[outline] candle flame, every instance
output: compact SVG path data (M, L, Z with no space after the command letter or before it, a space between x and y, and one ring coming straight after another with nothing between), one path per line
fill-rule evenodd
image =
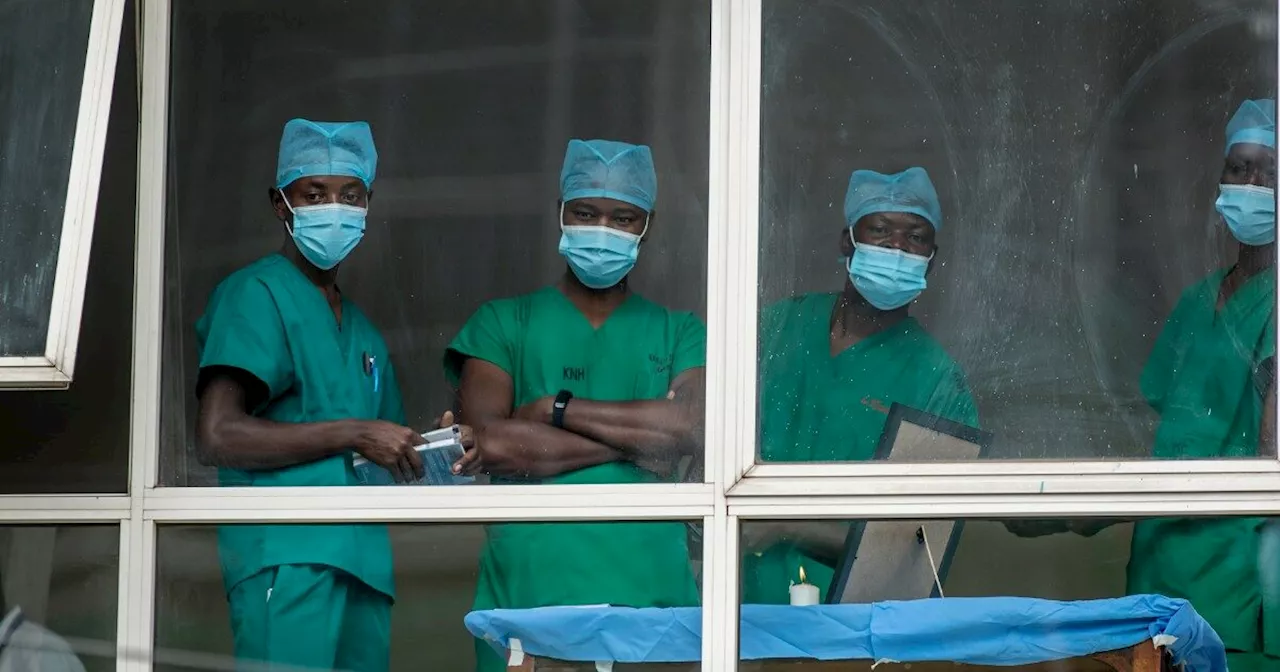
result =
M806 574L803 566L799 566L799 575L800 583L802 584L806 583Z

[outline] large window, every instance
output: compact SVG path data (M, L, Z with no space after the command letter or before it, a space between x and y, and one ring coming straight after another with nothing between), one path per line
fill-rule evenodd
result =
M463 619L501 591L528 590L526 605L702 607L683 614L684 658L659 669L828 669L807 654L766 661L740 655L763 636L754 605L785 602L800 579L853 612L870 600L1016 597L1076 601L1150 594L1189 600L1233 655L1274 655L1280 468L1274 452L1275 245L1242 245L1216 204L1225 185L1274 188L1274 133L1251 121L1251 156L1233 156L1227 128L1244 101L1277 97L1277 6L1267 0L889 1L661 0L396 1L102 0L0 3L0 198L0 261L0 292L22 293L0 313L0 387L66 387L70 390L0 392L0 569L6 601L69 643L88 670L219 670L250 665L242 622L297 577L250 585L241 574L325 539L352 577L376 570L396 583L387 641L390 669L472 669L477 649ZM636 292L705 328L705 400L698 452L659 479L479 479L467 486L254 485L199 450L200 321L218 284L237 269L294 244L270 199L282 127L292 118L369 120L380 158L365 238L341 267L340 290L382 332L403 396L406 423L419 432L460 402L444 351L484 303L536 291L564 277L559 182L567 141L608 137L651 146L660 195L633 277ZM1187 290L1244 264L1251 274L1225 295ZM862 247L891 250L892 268L853 258ZM937 205L916 174L889 178L913 166L927 172ZM649 574L650 591L609 579ZM878 246L873 223L902 245ZM672 365L645 352L655 373Z
M0 239L5 240L0 281L0 299L5 307L5 319L0 328L0 387L67 388L75 363L103 149L124 0L76 0L52 5L28 0L4 3L0 15L0 127L4 140L0 142Z
M196 463L193 438L198 364L195 328L215 286L234 270L280 249L288 236L268 201L283 124L292 117L370 122L379 157L367 235L340 271L340 286L382 333L389 347L410 425L423 428L455 402L442 362L445 349L482 304L494 299L526 294L557 280L566 270L558 251L558 181L568 139L613 139L650 145L658 176L658 203L632 285L639 294L665 307L706 316L707 114L710 11L707 2L668 1L646 6L575 0L436 4L425 12L414 3L385 0L335 23L331 17L347 13L344 2L322 2L267 14L257 2L175 2L169 104L172 134L191 140L168 147L161 484L216 485L217 473ZM325 85L296 77L300 59L327 73ZM211 175L232 198L208 201ZM340 49L315 51L317 41L343 43Z
M1178 447L1176 437L1157 437L1155 408L1189 404L1211 425L1209 401L1176 389L1182 346L1176 338L1198 308L1189 304L1170 321L1175 306L1197 283L1236 264L1240 249L1213 208L1223 172L1227 123L1245 99L1270 97L1276 76L1275 3L1101 2L936 4L850 0L835 2L765 2L762 17L760 228L760 461L871 460L875 441L815 427L839 416L870 425L883 419L894 402L991 431L990 459L1192 458L1257 456L1256 445L1222 437L1220 449ZM854 170L894 174L914 166L924 168L936 190L940 213L926 286L909 308L911 318L834 353L825 320L844 311L830 331L860 335L862 294L849 277L848 216L863 216L880 188L865 180L851 188ZM820 371L871 384L839 387L817 377ZM1258 421L1258 394L1249 394L1239 411ZM1249 308L1264 322L1274 309L1273 297ZM1270 344L1248 343L1248 358L1264 359ZM820 311L810 339L800 336L801 322ZM796 395L826 392L821 406Z

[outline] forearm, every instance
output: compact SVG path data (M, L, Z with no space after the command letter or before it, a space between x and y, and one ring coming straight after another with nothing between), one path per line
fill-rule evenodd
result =
M520 419L504 419L488 422L481 429L481 442L493 442L510 447L502 453L516 456L496 471L497 475L530 478L543 478L624 459L623 454L613 448L583 436L546 425Z
M202 464L250 471L278 469L321 460L349 450L356 440L354 424L344 420L314 423L281 423L246 415L236 418L229 418L200 429L197 445Z
M701 428L690 412L679 402L668 400L657 400L622 402L603 402L574 398L567 406L564 415L564 426L566 430L604 444L624 453L629 459L642 460L677 461L682 455L700 453L702 434Z

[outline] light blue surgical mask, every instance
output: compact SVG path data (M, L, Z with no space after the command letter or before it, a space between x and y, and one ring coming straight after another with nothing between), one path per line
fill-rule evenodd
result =
M1276 242L1276 205L1274 189L1252 185L1242 185L1222 184L1215 208L1222 217L1234 237L1241 243L1251 246L1261 246Z
M605 226L563 225L563 204L560 217L562 235L559 245L559 252L566 260L573 273L583 285L593 289L606 289L619 283L633 268L638 258L639 245L644 234L636 235Z
M362 239L366 226L367 209L339 203L293 207L281 191L282 198L294 217L289 231L301 253L308 261L321 270L329 270L343 261Z
M868 244L859 244L854 242L855 251L848 263L848 274L855 288L874 307L881 310L892 310L910 303L927 287L926 274L931 258L908 253L901 250Z

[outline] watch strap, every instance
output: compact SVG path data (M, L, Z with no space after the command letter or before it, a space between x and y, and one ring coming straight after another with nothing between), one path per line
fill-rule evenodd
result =
M564 414L568 404L573 396L571 392L567 390L561 390L557 395L554 401L551 422L552 426L563 429L564 421Z

